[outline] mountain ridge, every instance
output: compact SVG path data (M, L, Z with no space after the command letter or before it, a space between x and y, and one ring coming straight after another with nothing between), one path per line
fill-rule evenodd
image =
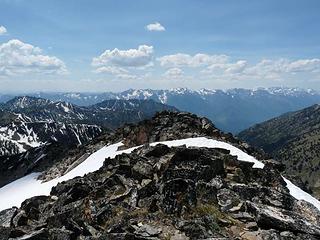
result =
M55 122L74 123L89 123L94 124L94 118L90 119L92 115L96 118L101 117L106 120L110 112L115 112L115 110L123 112L130 111L131 116L135 111L141 114L145 114L153 108L160 111L166 109L178 110L173 107L152 101L154 100L130 99L126 100L118 99L108 99L98 103L83 107L68 102L58 101L57 102L47 99L30 96L18 96L1 105L0 109L10 112L15 113L23 114L30 118L33 121ZM114 109L102 108L103 105L113 105ZM116 128L119 126L119 122L117 126L108 125L107 121L105 127ZM150 117L154 114L150 114L148 116ZM123 122L127 122L125 119Z
M126 123L135 122L152 117L155 112L167 109L178 110L174 108L151 100L109 100L87 107L82 107L66 102L56 102L46 99L27 96L18 96L1 105L0 108L0 141L1 145L0 150L1 155L17 154L50 141L61 141L68 145L74 145L81 144L88 141L102 133L104 129L114 129Z
M133 123L147 118L151 118L157 111L168 110L177 111L177 109L151 100L107 100L101 103L87 107L79 107L70 103L56 102L50 100L33 97L22 96L13 99L4 104L0 108L0 154L0 168L1 172L0 181L0 186L4 185L14 180L27 174L32 170L43 171L60 161L67 154L72 155L65 161L80 161L85 159L90 151L86 152L87 145L99 137L126 123ZM62 168L62 172L66 170Z
M320 136L320 104L316 104L309 107L298 111L290 112L262 123L255 125L239 134L238 137L243 140L248 142L254 146L264 149L264 151L276 158L286 165L287 173L299 176L311 189L318 198L320 192L319 188L320 184L318 177L320 173L319 168L320 160L318 144L320 143L319 135Z
M201 116L204 116L212 120L222 130L228 132L237 133L257 123L273 118L286 112L298 110L320 102L320 92L310 89L274 87L272 88L243 89L213 90L208 89L192 90L185 88L180 88L165 90L139 89L131 89L121 92L115 93L111 92L99 93L34 93L33 95L50 99L54 101L64 101L74 103L78 105L89 106L108 99L123 99L127 100L134 99L151 99L157 102L164 103L175 107L182 111L192 112Z

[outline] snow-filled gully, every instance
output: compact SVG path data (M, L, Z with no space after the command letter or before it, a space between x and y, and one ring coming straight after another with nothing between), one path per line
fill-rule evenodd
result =
M32 173L9 184L1 188L0 189L0 211L15 206L20 206L23 201L28 198L39 195L49 195L52 187L57 185L60 182L68 180L78 176L83 176L88 173L98 170L103 164L103 163L107 157L113 158L117 155L124 153L129 153L139 147L134 147L129 149L118 151L118 147L122 145L122 143L117 143L102 148L89 156L87 159L65 175L47 182L43 182L36 179L41 173ZM229 150L231 155L236 156L240 160L254 163L253 168L263 168L265 165L258 160L232 145L225 142L215 140L202 137L197 138L190 138L179 140L168 141L151 143L150 145L154 146L160 143L164 144L170 147L185 145L188 147L198 147L217 148L221 148ZM298 200L304 200L312 204L320 210L320 202L309 194L305 192L290 182L288 179L284 178L291 195Z

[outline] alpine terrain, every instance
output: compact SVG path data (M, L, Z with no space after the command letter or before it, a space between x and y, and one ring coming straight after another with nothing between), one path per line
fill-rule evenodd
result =
M131 123L140 121L144 119L150 118L158 111L167 110L176 110L175 108L149 100L107 100L91 106L81 107L65 102L54 102L50 100L39 98L22 96L13 99L0 106L0 187L33 171L43 171L60 160L81 162L87 158L92 150L87 150L87 144L91 144L100 136L107 132L113 131L117 127L121 126L125 123ZM60 171L67 171L66 169Z
M314 239L320 239L320 202L293 184L293 182L281 175L284 168L282 164L269 158L262 152L257 151L246 144L219 130L207 119L192 114L165 111L155 115L151 120L145 120L136 124L130 124L96 138L84 147L86 152L91 152L87 158L82 161L72 158L70 153L42 172L32 171L27 175L0 188L0 239L149 239Z
M61 142L70 145L80 145L90 140L99 135L106 129L114 129L126 123L137 122L143 119L151 118L155 112L167 109L175 110L174 108L151 100L107 100L91 106L85 107L81 107L65 102L56 102L46 99L24 96L14 98L5 103L0 106L0 155L9 155L21 153L33 147L37 147L51 140Z
M237 133L257 123L262 122L290 111L295 111L312 105L320 102L320 93L314 90L308 89L277 87L272 88L244 89L215 90L205 89L197 90L193 90L185 88L178 88L166 90L138 89L136 90L132 89L117 93L112 92L98 93L78 93L74 92L66 93L34 93L33 96L49 99L55 101L63 101L68 102L82 106L87 106L101 102L108 99L121 99L125 100L134 99L149 99L176 107L180 110L194 113L208 118L214 122L221 130L228 132ZM6 100L10 97L4 94L0 99Z
M90 1L80 0L57 1L53 0L0 0L0 240L320 240L320 27L320 0L221 1L207 0L202 1L182 0L155 1L145 0Z
M309 187L316 197L320 198L320 181L319 177L320 171L320 105L314 105L299 111L288 113L254 126L240 133L238 137L248 142L254 146L262 148L268 153L286 165L285 173L299 176L308 188Z

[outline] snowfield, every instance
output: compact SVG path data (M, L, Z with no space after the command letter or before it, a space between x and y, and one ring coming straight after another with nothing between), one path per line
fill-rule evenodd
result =
M47 182L43 182L36 179L41 173L32 173L9 184L1 188L0 189L0 211L15 206L20 206L24 200L34 196L43 195L49 195L52 187L57 185L60 182L68 180L78 176L83 176L88 173L98 170L103 164L103 163L107 157L113 158L117 155L124 153L129 153L140 146L124 150L118 151L118 147L122 146L122 143L117 143L102 148L89 156L86 160L65 175ZM263 168L264 164L258 161L258 160L232 145L225 142L215 140L202 137L192 138L185 139L152 143L149 145L154 146L160 143L164 144L170 147L185 145L188 147L197 147L220 148L229 150L231 155L237 156L238 160L246 161L254 163L253 168ZM320 202L316 199L293 184L288 180L284 178L291 195L298 200L304 200L312 204L320 210Z
M18 126L14 123L11 124L7 126L0 127L0 141L9 142L17 147L18 151L18 153L21 153L26 151L27 147L31 147L31 148L40 146L44 144L44 143L40 141L37 135L32 128L28 128L28 126L23 122ZM2 151L5 152L5 147ZM21 132L23 133L19 133L19 129ZM0 148L0 153L1 151L1 147Z

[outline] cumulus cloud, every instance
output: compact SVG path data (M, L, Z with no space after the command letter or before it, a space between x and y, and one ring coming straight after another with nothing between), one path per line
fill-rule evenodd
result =
M104 66L97 68L94 72L98 73L102 73L119 74L128 73L128 71L126 69L118 67L112 66Z
M304 71L313 72L320 72L320 59L300 59L302 60L292 61L294 62L289 62L286 67L288 71L293 72L306 72Z
M7 33L7 29L3 26L0 25L0 35L3 35Z
M313 59L300 59L296 60L282 59L274 59L272 60L264 59L255 63L250 63L246 60L234 60L230 57L226 55L212 55L201 53L193 55L182 53L176 53L178 54L166 55L158 58L157 60L160 64L160 66L167 68L163 75L167 77L171 75L171 78L177 78L182 75L183 70L189 69L192 73L202 79L236 80L277 80L286 81L292 79L304 78L313 79L319 79L320 73L320 59L315 58Z
M111 66L104 66L99 68L98 68L93 72L100 73L105 73L113 75L115 78L120 79L130 80L134 80L138 79L138 76L135 75L130 73L130 71L129 71L124 68L117 67Z
M213 72L217 72L221 71L228 74L238 74L243 73L246 69L247 65L248 67L247 61L243 60L240 60L233 63L232 62L216 63L210 65L201 72L208 73Z
M246 69L247 65L247 61L244 60L240 60L235 63L227 65L225 71L227 73L233 74L237 74L241 73Z
M131 80L135 80L138 79L138 76L137 76L133 74L119 73L121 74L117 74L116 77L119 79Z
M153 46L141 45L136 49L120 50L116 48L112 50L107 50L97 57L93 58L92 62L92 66L95 68L94 72L99 73L105 73L113 75L120 79L137 79L137 76L131 72L135 71L142 70L148 67L153 66Z
M155 22L155 23L148 24L146 27L147 30L150 31L165 31L165 27L160 24L159 22Z
M92 59L92 66L99 68L100 67L112 66L123 67L141 67L149 65L152 63L152 58L154 50L153 51L153 46L141 45L136 49L120 50L116 48L112 50L107 50L99 56Z
M164 74L165 77L177 79L182 77L184 73L182 69L178 68L171 68L167 70Z
M28 73L54 74L62 74L67 72L64 62L56 57L52 56L43 55L41 49L30 44L24 43L18 40L11 40L6 43L0 44L0 75L16 75Z
M248 75L255 76L262 78L274 78L272 79L280 78L284 75L295 75L300 73L311 74L320 72L320 59L302 59L291 61L287 59L283 59L273 60L264 59L255 65L247 67L244 72Z
M229 60L227 55L211 55L199 53L192 56L192 55L180 53L176 53L178 54L166 55L157 59L160 63L161 66L170 67L174 66L177 67L193 67L206 66L214 64L220 64L225 63Z

